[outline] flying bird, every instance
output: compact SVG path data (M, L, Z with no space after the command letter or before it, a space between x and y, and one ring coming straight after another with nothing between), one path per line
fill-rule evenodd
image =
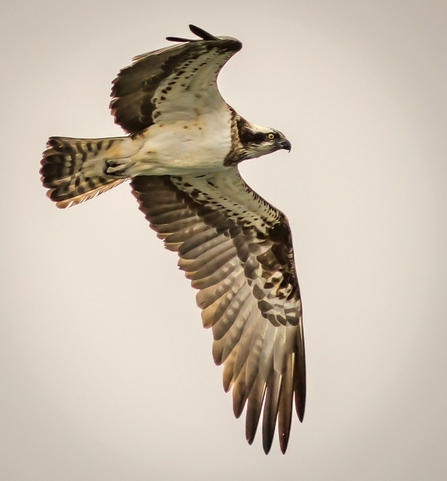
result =
M239 175L238 164L244 160L255 158L283 149L290 151L291 144L280 131L256 125L246 120L223 100L217 86L217 78L222 66L243 47L239 40L229 37L217 37L191 24L190 29L199 39L166 37L177 44L135 57L131 65L121 70L113 82L110 107L115 120L128 135L120 137L88 139L50 136L41 163L41 180L49 198L62 208L78 204L129 180L140 209L167 249L178 253L178 264L198 292L196 298L205 328L211 328L214 340L212 352L215 363L223 366L223 383L225 391L232 391L234 415L239 418L246 406L246 440L252 444L262 415L263 450L269 453L277 426L281 452L285 453L288 444L294 405L301 422L304 415L306 390L305 357L301 298L295 267L290 226L285 215L252 190Z

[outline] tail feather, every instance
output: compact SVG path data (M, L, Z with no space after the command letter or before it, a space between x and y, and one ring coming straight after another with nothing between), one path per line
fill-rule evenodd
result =
M83 139L56 137L51 137L48 141L46 150L44 151L40 169L41 179L44 187L48 188L47 196L56 203L57 207L62 208L78 204L94 197L124 182L126 178L118 178L107 175L105 171L107 166L105 155L113 145L125 138Z

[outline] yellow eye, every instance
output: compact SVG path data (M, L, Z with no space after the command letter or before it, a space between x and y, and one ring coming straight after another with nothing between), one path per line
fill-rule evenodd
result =
M267 135L267 139L269 140L273 140L275 138L275 134L273 133L268 133Z

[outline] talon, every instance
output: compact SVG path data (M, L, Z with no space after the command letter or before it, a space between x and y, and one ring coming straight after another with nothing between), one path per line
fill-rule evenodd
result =
M125 176L125 172L127 167L127 164L126 159L110 159L106 161L106 166L105 173L108 175L117 177L118 176Z

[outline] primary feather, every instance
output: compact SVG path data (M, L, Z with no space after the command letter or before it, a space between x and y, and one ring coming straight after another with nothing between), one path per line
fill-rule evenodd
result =
M180 266L197 291L197 304L201 308L204 327L212 329L214 362L223 365L223 382L225 391L232 390L234 414L238 418L246 408L246 438L252 444L261 415L264 451L269 453L277 426L281 451L286 451L290 433L293 404L301 421L304 415L306 384L301 298L295 268L290 227L285 216L252 190L240 177L237 165L243 160L257 157L282 149L290 150L290 142L277 130L258 126L245 120L222 99L217 86L217 77L221 68L243 45L232 37L216 37L195 26L189 28L199 39L167 38L182 43L135 57L133 64L121 70L113 83L111 109L116 121L130 135L106 139L79 139L64 137L50 137L41 164L42 181L51 199L61 208L82 202L130 179L133 193L148 221L168 249L178 253Z

